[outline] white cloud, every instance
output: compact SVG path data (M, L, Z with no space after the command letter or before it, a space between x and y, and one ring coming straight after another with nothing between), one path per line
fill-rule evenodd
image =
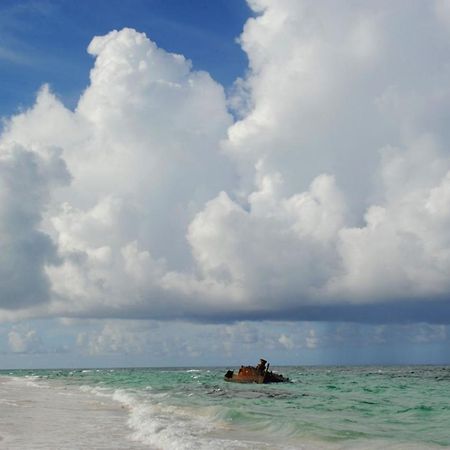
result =
M294 348L294 342L292 338L292 337L283 334L279 337L278 341L282 346L289 350Z
M80 332L77 337L77 346L90 355L98 355L111 353L132 354L138 354L146 352L151 342L151 335L150 330L146 328L146 323L142 324L133 322L126 321L124 322L107 322L100 330L96 331Z
M15 353L37 353L42 352L42 342L40 337L35 330L26 328L20 328L14 327L8 334L8 341L10 350Z
M319 339L316 334L316 332L314 329L310 329L306 338L305 337L306 346L307 348L312 349L316 348L319 344Z
M46 267L54 299L52 311L83 314L92 309L157 303L166 295L160 281L167 263L174 269L186 269L192 263L185 235L189 222L204 203L220 190L229 186L233 178L231 164L217 149L231 122L222 88L205 73L192 71L190 62L180 55L170 54L160 49L142 34L126 29L93 39L88 51L97 57L91 76L91 83L81 98L75 112L68 111L46 87L41 90L34 108L7 121L2 139L5 146L15 141L37 153L46 146L57 145L64 149L63 157L72 177L72 185L67 189L53 193L54 199L40 225L52 237L62 259L62 265Z
M280 194L281 176L262 178L259 190L248 196L249 211L232 201L226 193L222 193L215 199L208 203L205 209L191 223L188 236L197 262L206 278L219 279L237 288L239 293L238 302L258 301L260 308L277 308L276 298L283 292L282 303L302 301L299 295L307 299L314 296L314 291L328 279L331 264L336 257L333 243L345 213L345 206L332 177L322 175L313 181L309 191L284 199Z
M33 108L8 120L1 138L0 162L3 166L1 218L4 223L16 223L3 231L12 250L0 256L1 299L3 311L29 308L26 314L91 317L234 319L286 318L343 319L354 308L406 302L375 320L401 320L405 311L420 321L423 308L410 309L407 305L426 300L443 302L450 290L450 173L448 120L450 116L449 64L443 7L418 1L406 4L389 2L344 6L325 1L253 0L249 3L258 15L248 20L240 41L249 58L249 73L237 83L232 99L225 99L223 88L204 72L197 72L183 56L165 52L143 34L127 28L93 39L87 51L96 58L89 84L74 111L70 111L44 86ZM121 343L107 329L91 346L102 348L103 336L120 349ZM8 282L11 274L27 278L27 284ZM233 123L227 104L238 110L239 119ZM433 320L449 321L448 313L436 313ZM310 335L305 346L316 347L318 337ZM360 320L370 320L370 312L355 314ZM26 188L11 181L18 177L28 183ZM25 162L12 164L11 153ZM41 242L33 246L19 246L24 242Z

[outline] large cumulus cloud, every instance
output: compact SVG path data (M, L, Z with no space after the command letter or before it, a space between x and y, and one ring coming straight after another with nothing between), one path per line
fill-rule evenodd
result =
M49 235L38 228L50 200L50 192L54 187L69 182L69 176L64 162L61 158L59 149L54 148L31 151L17 145L2 145L0 149L0 296L0 307L7 309L16 309L49 301L51 288L45 273L45 265L58 264L56 248Z
M247 21L240 42L249 59L249 71L228 95L207 73L195 71L183 56L167 53L142 34L128 28L93 39L87 50L96 58L88 86L74 111L67 110L47 87L42 88L32 109L7 120L1 139L2 201L2 228L13 215L17 224L1 232L8 243L0 259L1 276L11 281L0 287L2 310L20 310L17 314L104 317L188 318L215 321L244 318L341 319L364 320L449 320L450 264L450 155L447 120L450 116L449 17L445 2L379 2L369 5L356 2L343 6L330 1L252 0L248 2L257 15ZM6 274L12 267L29 274L29 284L18 283ZM16 177L30 180L27 188L7 185ZM12 164L11 153L25 162Z

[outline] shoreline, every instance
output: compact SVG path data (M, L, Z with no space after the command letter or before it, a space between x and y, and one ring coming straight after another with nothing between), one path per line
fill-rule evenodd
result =
M115 450L124 449L136 450L149 449L149 446L132 440L133 431L127 426L128 411L117 402L109 398L101 398L86 392L82 392L78 387L43 381L36 382L31 378L23 378L1 375L0 380L0 448L7 450L32 450L36 449L59 450L67 449L74 450L84 450L88 448Z
M4 450L84 450L90 448L98 450L138 449L197 450L249 449L294 450L416 450L450 448L445 429L450 419L442 399L449 377L446 370L398 371L342 371L332 374L328 370L294 371L288 375L302 378L289 385L231 385L223 381L222 372L197 369L164 371L154 370L85 370L75 372L31 374L0 374L0 448ZM427 436L417 433L416 428L427 426Z

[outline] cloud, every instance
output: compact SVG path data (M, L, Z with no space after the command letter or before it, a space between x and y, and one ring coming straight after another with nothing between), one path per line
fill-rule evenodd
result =
M109 355L127 355L131 357L134 355L158 361L174 361L178 360L193 361L213 361L213 364L223 364L225 360L239 361L243 358L254 358L255 353L279 360L282 355L295 359L299 350L315 348L308 344L312 338L318 347L319 339L315 337L315 330L302 323L276 322L237 322L230 324L205 324L182 321L165 322L142 320L89 320L82 323L82 330L77 333L76 346L79 353L93 357ZM71 324L66 322L64 332L74 333ZM320 343L329 344L322 332Z
M3 310L19 309L18 314L47 316L185 319L216 322L247 319L391 321L449 322L450 226L450 173L448 120L450 116L450 100L446 20L442 20L443 6L416 1L404 8L389 1L343 7L332 2L253 0L249 2L256 15L249 19L239 40L249 59L249 73L237 82L231 98L207 73L195 71L185 57L164 51L143 34L129 28L93 38L87 50L95 59L89 85L72 112L45 86L31 109L8 120L0 140L3 149L19 148L34 174L26 189L6 187L4 205L15 205L1 215L20 218L5 234L14 247L0 262L4 280L12 273L27 273L28 287L16 282L0 286ZM21 236L36 243L32 248L20 247L19 228L23 227ZM305 346L312 348L319 344L317 335L308 336ZM11 162L8 170L27 180ZM289 344L277 334L274 346ZM3 269L14 260L14 271ZM101 348L100 336L91 346ZM235 109L235 121L226 106Z
M316 335L316 333L314 329L310 329L308 335L305 340L306 340L306 346L308 349L312 349L316 348L319 344L319 339Z
M47 273L51 280L53 314L62 313L88 315L102 314L111 315L111 306L120 314L120 309L157 307L167 296L176 297L178 292L166 294L161 281L169 266L175 269L188 269L192 261L185 235L189 222L200 208L221 189L231 186L234 177L231 163L219 152L219 144L232 120L227 110L223 88L212 80L207 73L192 71L190 62L180 55L170 54L160 49L144 35L128 29L93 39L88 51L97 57L91 76L91 83L81 98L75 112L67 110L46 86L40 91L34 107L6 123L2 139L4 143L18 142L27 147L56 145L64 149L63 157L72 177L72 183L68 189L54 193L54 200L41 224L54 237L62 262L59 266L47 267ZM94 313L92 309L101 309L102 313Z
M102 320L100 321L89 321L87 329L78 333L76 343L79 351L90 356L113 355L143 355L147 358L159 360L175 360L172 358L198 358L202 356L211 357L218 361L226 348L233 349L234 345L228 345L223 340L223 336L232 336L235 332L235 327L220 325L207 325L193 324L184 322L162 323L156 321L138 320Z
M238 80L238 92L245 89L243 117L229 128L224 148L237 165L241 176L239 199L231 203L222 193L206 207L200 222L208 231L204 245L196 236L196 221L191 226L193 247L200 263L230 277L245 289L245 297L256 299L261 310L269 305L276 310L289 310L296 318L369 320L418 320L420 302L448 321L448 250L447 219L448 135L443 120L449 113L448 92L445 81L448 71L444 57L442 28L436 23L410 52L416 28L421 21L436 22L435 10L416 1L404 20L405 32L400 40L395 37L399 26L394 7L385 2L370 6L343 8L330 2L252 1L251 5L259 16L247 22L240 41L250 60L250 72L245 81ZM437 50L433 56L426 50L427 46ZM210 239L215 236L221 247ZM414 303L414 313L407 312Z
M34 353L41 353L43 348L42 341L40 337L35 330L21 327L23 328L13 328L8 334L8 341L10 350L14 353L25 353L29 354Z
M61 158L61 151L55 148L41 148L40 152L27 150L19 145L5 145L0 147L0 307L7 309L17 309L49 300L51 287L45 272L46 267L58 263L56 247L50 236L39 228L46 208L50 200L50 191L55 187L69 182L69 176L64 162Z
M121 323L113 322L107 322L100 330L96 331L80 332L77 337L77 345L87 353L91 355L108 354L108 353L137 354L144 353L151 344L151 337L150 330L141 324L137 324L133 322L126 321Z
M282 346L289 350L293 349L294 348L294 344L293 339L285 334L281 334L278 340L278 341Z
M12 63L24 65L28 65L30 64L26 57L18 52L7 48L3 47L0 46L0 60L1 60Z

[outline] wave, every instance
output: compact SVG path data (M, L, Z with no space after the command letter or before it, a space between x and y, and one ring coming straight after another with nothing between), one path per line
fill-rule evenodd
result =
M41 376L33 375L27 375L22 378L18 377L15 377L11 378L11 382L20 384L21 383L27 386L42 389L49 389L49 387L48 383L44 382Z
M89 391L98 396L109 397L118 402L128 410L128 425L132 431L131 439L147 444L153 448L173 450L222 450L259 448L264 449L274 448L267 444L246 439L242 436L237 436L233 439L229 437L230 431L230 424L223 420L224 414L218 406L208 406L192 408L185 406L178 406L165 402L169 394L161 393L153 393L120 389L111 390L103 387L97 387L81 386L82 391Z

